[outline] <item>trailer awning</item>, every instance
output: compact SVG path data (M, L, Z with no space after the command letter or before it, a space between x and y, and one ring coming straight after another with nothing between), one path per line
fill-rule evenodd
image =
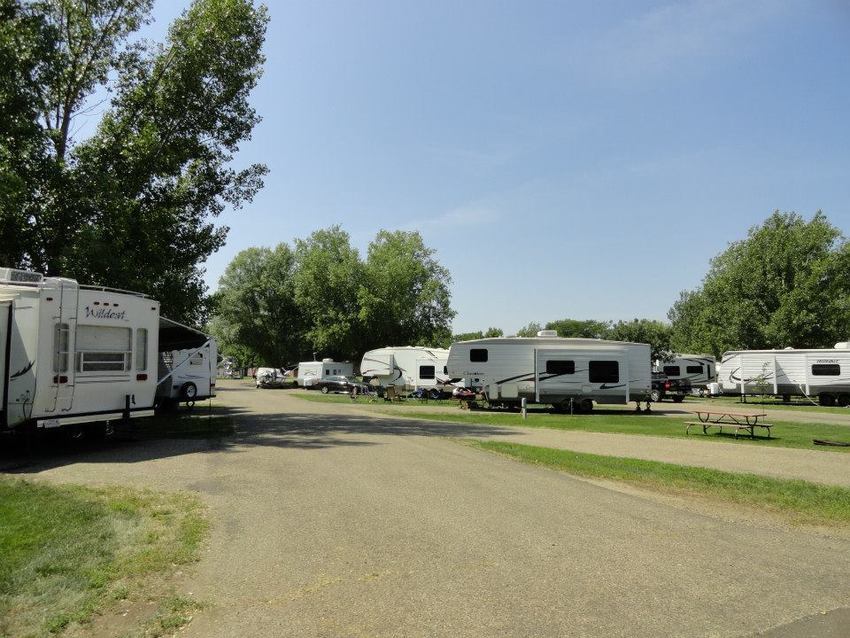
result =
M164 352L174 350L194 349L202 347L211 337L198 330L171 320L164 317L160 317L159 324L159 351Z

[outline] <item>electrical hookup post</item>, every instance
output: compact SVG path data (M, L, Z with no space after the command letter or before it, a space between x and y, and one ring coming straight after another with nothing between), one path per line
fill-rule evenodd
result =
M522 397L521 402L521 410L522 418L524 421L527 417L527 399Z

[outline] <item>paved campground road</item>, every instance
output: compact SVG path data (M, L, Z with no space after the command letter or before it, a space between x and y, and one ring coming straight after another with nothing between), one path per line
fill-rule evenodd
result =
M211 604L181 634L188 636L660 636L746 636L774 627L812 617L829 627L848 618L844 609L850 606L850 539L847 534L796 528L723 508L572 477L457 444L451 436L525 438L514 429L378 418L351 406L301 401L288 392L259 391L229 382L220 389L221 400L235 410L238 433L220 441L161 441L125 444L49 462L28 471L35 478L72 482L105 483L197 491L210 507L213 529L201 562L182 578L181 587Z

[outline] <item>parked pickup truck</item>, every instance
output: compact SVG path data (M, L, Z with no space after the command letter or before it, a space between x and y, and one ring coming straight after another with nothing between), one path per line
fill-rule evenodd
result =
M653 402L660 402L669 397L675 402L679 403L683 401L686 395L690 394L692 390L692 386L689 379L670 379L665 375L661 373L653 373L652 378L652 388L650 397Z

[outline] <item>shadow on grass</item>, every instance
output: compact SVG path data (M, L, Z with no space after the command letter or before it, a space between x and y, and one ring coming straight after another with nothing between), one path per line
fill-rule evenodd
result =
M275 447L285 449L318 450L329 448L377 445L383 444L378 438L357 438L357 435L410 436L461 436L472 437L499 434L518 434L514 429L496 426L385 418L357 415L329 415L306 413L255 414L231 407L217 407L210 410L200 404L192 411L183 408L173 413L133 421L130 428L104 440L86 439L70 440L57 430L30 440L24 437L0 437L0 471L12 474L36 472L76 463L133 463L188 454L211 453L239 453L252 446Z

